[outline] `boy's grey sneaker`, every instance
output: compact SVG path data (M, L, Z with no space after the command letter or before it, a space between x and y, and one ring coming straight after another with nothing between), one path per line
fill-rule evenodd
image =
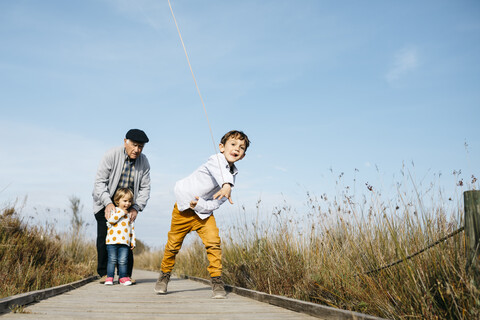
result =
M167 288L171 273L165 273L161 271L158 279L155 285L154 291L158 294L163 294L167 293Z
M226 297L226 292L224 288L224 283L221 277L213 277L211 278L212 286L212 299L225 299Z

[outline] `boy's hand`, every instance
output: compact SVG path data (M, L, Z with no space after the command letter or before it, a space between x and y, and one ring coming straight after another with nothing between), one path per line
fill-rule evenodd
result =
M213 198L215 199L219 199L219 200L225 197L228 199L231 204L233 204L233 202L231 198L231 186L229 183L225 183L222 187L218 192L214 194Z
M193 209L195 208L198 202L199 198L200 197L195 197L196 200L192 200L190 203L190 208Z

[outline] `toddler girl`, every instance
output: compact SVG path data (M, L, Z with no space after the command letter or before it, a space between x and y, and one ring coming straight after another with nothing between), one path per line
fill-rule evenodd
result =
M104 285L113 285L113 279L115 271L115 266L118 265L119 283L127 286L132 284L131 280L127 275L127 266L128 250L133 249L136 241L135 236L133 222L130 221L128 210L133 205L133 192L127 188L119 188L115 193L113 201L116 206L115 211L111 213L110 217L107 221L108 232L107 230L106 244L108 256L107 269L107 277Z

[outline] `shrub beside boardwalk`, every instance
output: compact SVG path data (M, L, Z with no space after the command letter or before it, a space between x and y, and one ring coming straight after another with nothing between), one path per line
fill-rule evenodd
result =
M95 274L96 262L96 252L93 242L87 241L80 236L70 236L58 234L51 225L42 227L28 225L16 212L14 207L4 209L0 214L0 280L0 298L11 296L21 293L53 287L83 279Z

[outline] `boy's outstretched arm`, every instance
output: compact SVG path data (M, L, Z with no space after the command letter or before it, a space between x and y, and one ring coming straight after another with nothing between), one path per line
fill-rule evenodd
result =
M189 208L193 210L203 219L207 218L213 211L219 208L221 204L227 200L227 198L225 197L221 199L217 199L205 200L202 198L197 196L194 200L190 201L189 206Z
M213 199L217 199L219 200L225 197L229 200L230 203L233 204L233 200L231 198L231 184L229 183L224 183L222 187L218 192L213 195Z
M194 198L197 200L192 200L190 203L190 208L193 209L195 208L198 202L199 197L198 196Z

